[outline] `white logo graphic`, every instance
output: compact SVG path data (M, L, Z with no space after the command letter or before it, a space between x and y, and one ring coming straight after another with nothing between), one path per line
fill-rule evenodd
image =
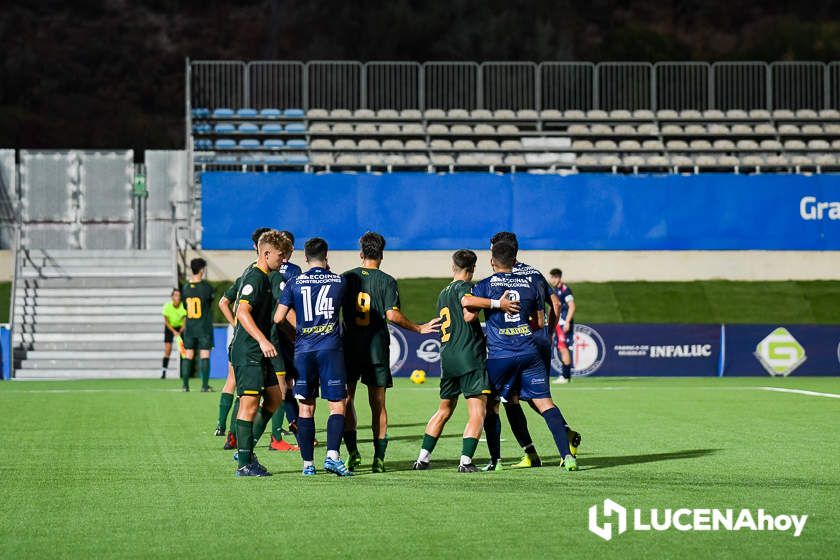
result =
M576 376L584 376L592 374L599 369L604 360L606 347L602 338L596 330L586 325L579 324L575 326L574 340L573 367L572 373Z
M758 531L776 531L785 532L793 529L793 537L800 537L809 515L795 515L783 514L774 516L761 509L754 511L746 508L742 510L701 508L656 509L644 510L636 508L632 510L632 531L665 531L671 529L683 532L690 531L739 531L743 530ZM628 509L609 499L603 501L603 517L608 518L615 516L615 521L598 523L598 505L594 505L589 508L588 529L606 542L628 530Z
M252 293L254 289L252 285L248 284L246 284L242 289L241 294L246 296L251 294Z
M807 359L805 350L785 327L779 327L758 343L754 355L771 376L788 376Z
M603 505L603 513L604 517L610 517L614 514L617 514L617 534L623 534L627 529L627 509L610 499L605 499ZM601 526L598 525L598 506L594 505L589 508L589 530L605 540L612 540L612 523L606 522Z
M390 368L392 372L395 372L402 368L408 356L408 345L405 336L396 328L389 324L388 326L390 335Z
M421 343L416 352L417 357L429 363L434 363L440 361L440 354L441 344L439 340L433 339L427 339Z

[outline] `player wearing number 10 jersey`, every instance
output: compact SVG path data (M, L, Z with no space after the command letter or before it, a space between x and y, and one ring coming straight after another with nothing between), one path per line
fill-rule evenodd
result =
M352 475L338 455L344 426L345 400L347 395L345 366L339 324L340 304L344 296L345 284L343 277L328 271L326 241L320 238L312 238L305 243L304 250L310 269L290 280L283 289L274 319L276 323L283 323L291 309L295 312L296 330L294 362L299 376L293 389L300 404L298 422L298 441L304 466L303 476L315 476L314 457L315 426L314 417L318 394L329 403L330 415L327 424L327 456L323 469L341 476Z
M180 372L184 391L189 391L189 377L193 369L196 349L199 351L199 372L201 377L203 393L209 391L210 351L213 346L213 336L212 307L214 303L214 289L204 278L206 271L206 260L199 258L191 260L190 265L192 276L189 282L185 283L182 289L182 296L187 312L184 332L182 337L186 354L185 358L180 361Z

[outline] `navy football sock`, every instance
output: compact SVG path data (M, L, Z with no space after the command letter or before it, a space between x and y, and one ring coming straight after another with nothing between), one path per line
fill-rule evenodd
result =
M327 451L338 451L340 446L344 427L345 416L342 414L331 414L328 419L327 426Z
M518 443L522 449L528 453L536 452L528 429L527 420L521 405L518 403L504 403L505 411L512 431Z
M562 457L566 457L567 455L571 454L563 416L559 409L555 406L547 410L542 413L547 425L553 436L558 449Z
M500 444L501 422L498 414L488 410L485 417L484 426L485 435L487 442L488 450L490 454L491 461L495 463L499 461L501 457Z
M313 461L314 453L315 427L314 418L299 417L298 422L298 443L300 448L301 456L304 461Z
M567 379L571 377L571 364L563 364L561 370L561 375Z
M283 405L287 422L290 424L294 422L298 419L299 409L299 404L292 390L287 390L286 396L284 400Z

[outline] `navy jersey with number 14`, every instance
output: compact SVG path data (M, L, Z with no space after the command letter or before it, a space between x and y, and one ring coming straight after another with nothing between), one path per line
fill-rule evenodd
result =
M296 316L296 330L295 353L342 349L339 327L339 312L344 293L345 285L342 277L320 267L314 267L308 271L297 276L287 283L278 303L295 310Z

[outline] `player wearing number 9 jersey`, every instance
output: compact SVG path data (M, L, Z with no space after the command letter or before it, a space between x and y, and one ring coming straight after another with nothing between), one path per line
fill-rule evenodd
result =
M352 475L339 457L339 448L344 427L345 399L347 395L345 367L339 324L340 305L344 296L345 282L342 277L328 270L326 241L320 238L311 238L304 246L305 257L310 269L289 281L283 289L275 315L275 323L282 323L293 310L296 329L294 363L299 375L294 387L294 393L300 404L298 422L298 441L304 465L303 476L315 475L314 458L315 424L313 419L318 395L329 402L330 414L327 424L327 457L323 468L340 476Z
M565 421L560 411L552 401L545 366L534 340L530 319L537 311L542 297L529 280L512 272L517 249L507 241L493 244L491 263L494 274L478 283L473 290L473 296L497 300L506 292L511 299L521 302L519 313L507 313L497 308L485 311L488 352L487 369L495 397L514 402L520 398L531 401L543 417L554 439L566 470L577 470L576 461L570 450ZM499 434L489 431L486 436L492 453ZM494 400L488 404L488 412L498 413L498 402Z
M180 368L183 390L189 392L189 377L194 368L195 351L199 350L199 371L201 378L203 392L209 391L209 376L210 366L209 362L210 352L213 346L213 334L212 311L214 300L214 289L204 278L206 271L206 260L199 258L191 259L190 266L192 273L190 281L184 284L182 290L182 298L187 311L185 326L182 338L186 354L185 359L181 359Z

